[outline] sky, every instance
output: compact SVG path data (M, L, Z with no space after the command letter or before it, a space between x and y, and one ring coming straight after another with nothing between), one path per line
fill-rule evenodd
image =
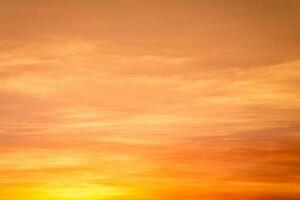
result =
M300 1L293 0L105 0L0 0L0 200L205 200L295 200L300 198Z

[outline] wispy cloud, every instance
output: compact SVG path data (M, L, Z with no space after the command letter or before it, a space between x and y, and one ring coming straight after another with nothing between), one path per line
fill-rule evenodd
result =
M299 114L300 105L299 86L300 66L299 31L299 3L295 1L236 2L220 1L154 1L148 2L134 1L29 1L0 1L0 200L44 200L96 199L141 200L206 199L213 200L234 199L257 200L282 199L293 200L299 198Z

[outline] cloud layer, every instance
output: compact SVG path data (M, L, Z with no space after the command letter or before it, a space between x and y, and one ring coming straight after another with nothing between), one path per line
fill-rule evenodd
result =
M235 199L256 200L292 200L300 198L299 187L300 144L299 125L300 95L299 90L300 81L299 14L299 1L167 1L137 1L133 0L93 1L0 1L0 195L2 200L83 200L107 199L112 200L172 200L176 199L195 200L201 199L216 200Z

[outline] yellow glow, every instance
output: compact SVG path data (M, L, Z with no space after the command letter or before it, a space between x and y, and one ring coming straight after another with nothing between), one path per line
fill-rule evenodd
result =
M86 185L81 185L76 187L74 186L68 187L70 186L52 187L51 187L47 189L43 189L41 192L42 196L47 199L52 200L64 200L81 199L83 200L98 199L100 200L122 195L126 195L126 192L122 189L116 187L110 186L104 186L98 185L100 186Z

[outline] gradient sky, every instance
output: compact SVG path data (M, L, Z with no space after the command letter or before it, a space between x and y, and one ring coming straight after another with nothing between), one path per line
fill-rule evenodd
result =
M295 200L300 198L300 1L293 0L105 0L0 0L0 200L7 200Z

